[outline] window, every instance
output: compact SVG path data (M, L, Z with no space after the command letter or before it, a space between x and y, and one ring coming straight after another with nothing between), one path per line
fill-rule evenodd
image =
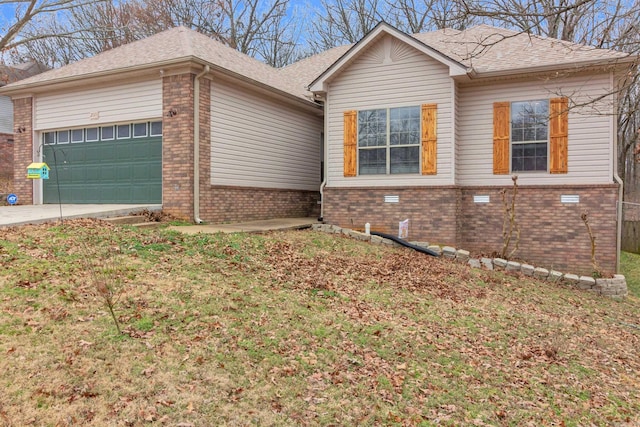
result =
M84 129L74 129L72 130L71 131L71 142L74 143L79 143L84 142Z
M117 138L120 139L127 139L131 137L131 128L129 124L125 125L118 125L117 128Z
M511 103L511 171L547 171L548 167L549 113L549 104L547 100L536 101L516 102Z
M421 111L419 106L358 111L358 171L360 175L381 174L419 173L420 169Z
M54 132L44 132L43 135L43 143L48 145L55 144L56 142L56 133Z
M68 144L70 141L70 132L67 130L63 131L58 131L57 134L57 138L58 144Z
M133 126L133 137L135 138L146 137L147 135L147 123L134 123Z
M98 141L99 139L98 132L98 128L96 127L92 127L94 128L86 128L86 140L87 142Z
M115 138L114 127L115 126L107 126L105 127L101 127L101 140L112 140Z
M150 125L150 136L161 136L162 134L162 124L161 120L156 122L151 122Z

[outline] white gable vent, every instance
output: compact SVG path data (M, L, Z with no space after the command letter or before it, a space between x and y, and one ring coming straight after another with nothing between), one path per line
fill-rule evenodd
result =
M399 196L397 195L385 195L384 198L384 202L387 203L399 203Z

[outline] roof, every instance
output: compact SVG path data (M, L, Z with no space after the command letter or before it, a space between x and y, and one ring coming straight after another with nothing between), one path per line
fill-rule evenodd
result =
M193 61L211 65L212 69L227 73L299 99L309 100L313 98L306 88L314 79L352 53L359 44L337 47L302 60L281 69L277 69L250 57L204 35L183 27L176 27L141 40L124 45L63 67L45 72L9 85L3 90L12 89L19 90L79 79L108 75L133 70L145 69L188 61ZM605 49L600 49L493 27L482 25L462 31L447 29L409 36L382 22L377 28L386 28L388 34L401 37L426 53L443 61L468 69L469 74L477 76L505 73L524 73L546 68L563 69L579 65L614 62L631 58L628 54ZM366 35L362 42L370 41Z
M184 27L176 27L148 37L104 52L99 54L35 76L10 85L11 88L30 87L57 82L102 75L122 71L141 69L193 60L209 64L228 73L252 80L292 95L306 99L304 86L297 88L286 79L280 78L277 69L237 51L202 34Z
M0 65L0 87L29 77L41 73L47 69L45 67L33 61L32 61L11 65Z
M534 68L561 68L574 67L583 64L609 63L630 57L627 53L577 44L556 39L538 36L516 31L498 28L487 25L481 25L462 31L447 29L426 33L415 34L413 37L438 50L455 60L473 69L477 75L513 71L530 71Z

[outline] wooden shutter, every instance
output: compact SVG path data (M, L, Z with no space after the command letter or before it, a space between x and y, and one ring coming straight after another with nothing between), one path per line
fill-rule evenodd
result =
M568 98L564 97L562 98L554 98L550 100L550 128L549 132L550 138L549 148L550 152L550 173L554 173L559 174L568 172Z
M493 108L493 174L509 174L510 156L510 102L495 102Z
M344 177L353 177L357 175L356 171L357 169L357 111L346 111L344 114Z
M437 104L424 104L421 108L421 120L422 124L421 137L422 159L421 173L424 175L435 175L437 171Z

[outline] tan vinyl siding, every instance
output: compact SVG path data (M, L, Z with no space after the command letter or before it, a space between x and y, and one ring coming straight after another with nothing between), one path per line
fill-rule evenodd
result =
M104 123L127 122L162 117L162 90L161 79L125 84L113 86L87 89L56 94L39 96L35 98L35 129L50 129L92 125Z
M13 104L11 98L4 96L0 96L0 133L13 133Z
M320 180L320 139L323 126L322 118L296 109L221 80L215 80L212 84L211 103L211 167L212 185L221 185L302 190L319 190Z
M542 80L499 82L483 85L461 86L459 93L458 126L458 136L459 154L457 168L458 185L512 185L510 175L493 175L493 103L504 101L520 101L557 98L560 94L569 96L571 105L584 103L600 95L608 93L609 81L608 75L593 75L546 81ZM553 174L546 172L518 172L519 185L593 184L611 183L613 158L610 119L612 108L611 99L608 97L601 101L584 107L575 107L569 112L568 135L568 174Z
M389 36L387 36L371 46L335 79L330 83L328 101L326 105L327 124L328 166L328 187L376 186L447 185L454 183L451 171L452 155L452 86L447 67ZM407 106L419 106L423 104L437 104L437 174L433 175L410 174L388 175L366 175L354 177L344 177L343 162L343 115L344 111Z

